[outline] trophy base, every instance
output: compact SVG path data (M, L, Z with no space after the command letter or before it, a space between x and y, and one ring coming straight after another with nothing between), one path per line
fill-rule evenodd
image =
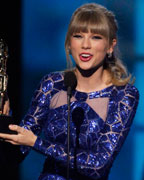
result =
M0 115L0 133L13 134L17 134L17 132L13 131L10 130L8 126L11 124L15 124L14 121L13 117L11 116L4 115Z

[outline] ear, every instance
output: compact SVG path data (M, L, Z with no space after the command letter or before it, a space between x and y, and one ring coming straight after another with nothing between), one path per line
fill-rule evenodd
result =
M116 39L113 39L111 44L108 50L107 49L107 53L112 53L114 50L115 45L116 47L117 41Z

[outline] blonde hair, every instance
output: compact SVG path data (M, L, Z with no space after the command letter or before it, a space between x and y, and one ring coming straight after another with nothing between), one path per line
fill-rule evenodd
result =
M70 69L73 67L72 62L70 56L70 48L69 50L71 37L74 33L83 32L88 32L89 29L91 31L90 32L102 35L108 40L110 46L112 43L113 39L117 39L117 33L118 27L117 22L113 13L102 6L98 4L94 3L87 3L89 4L85 4L78 8L76 10L73 14L70 22L66 36L65 44L65 48L68 68ZM104 69L105 69L109 72L110 76L111 77L109 82L107 83L111 83L110 82L115 85L124 85L130 81L132 75L128 75L127 70L126 68L118 57L118 55L116 52L116 48L110 58L107 56L105 61L104 64Z

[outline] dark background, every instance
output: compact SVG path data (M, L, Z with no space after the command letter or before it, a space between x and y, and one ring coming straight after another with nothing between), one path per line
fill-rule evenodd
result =
M8 82L8 95L10 100L10 104L12 111L12 113L16 123L17 124L19 123L21 116L21 100L20 96L21 90L21 62L20 58L21 46L21 39L20 35L21 29L21 1L19 0L12 1L8 0L4 0L6 1L1 1L0 10L0 38L2 38L8 46L9 51L8 53L9 57L7 63L7 73L9 77ZM11 150L13 149L12 145L0 142L0 179L15 179L15 180L19 179L19 166L16 166L14 162L12 161L16 161L15 158L13 160L8 158L8 154L14 157L15 155L15 151Z
M21 52L21 33L20 35L21 29L21 5L20 0L16 0L13 2L14 1L4 0L1 5L0 16L0 38L1 38L5 41L7 45L9 50L8 53L9 57L7 63L7 73L9 77L8 82L8 95L10 100L10 104L13 112L13 115L15 118L17 122L19 118L21 113L20 101L20 97L21 89L20 91L21 85L21 60L20 56Z

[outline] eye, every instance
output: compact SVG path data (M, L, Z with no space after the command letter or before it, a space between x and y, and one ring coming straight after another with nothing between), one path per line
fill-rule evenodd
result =
M74 34L73 37L76 38L81 38L83 37L79 34Z
M98 35L94 35L93 37L92 35L92 39L102 39L102 37Z

